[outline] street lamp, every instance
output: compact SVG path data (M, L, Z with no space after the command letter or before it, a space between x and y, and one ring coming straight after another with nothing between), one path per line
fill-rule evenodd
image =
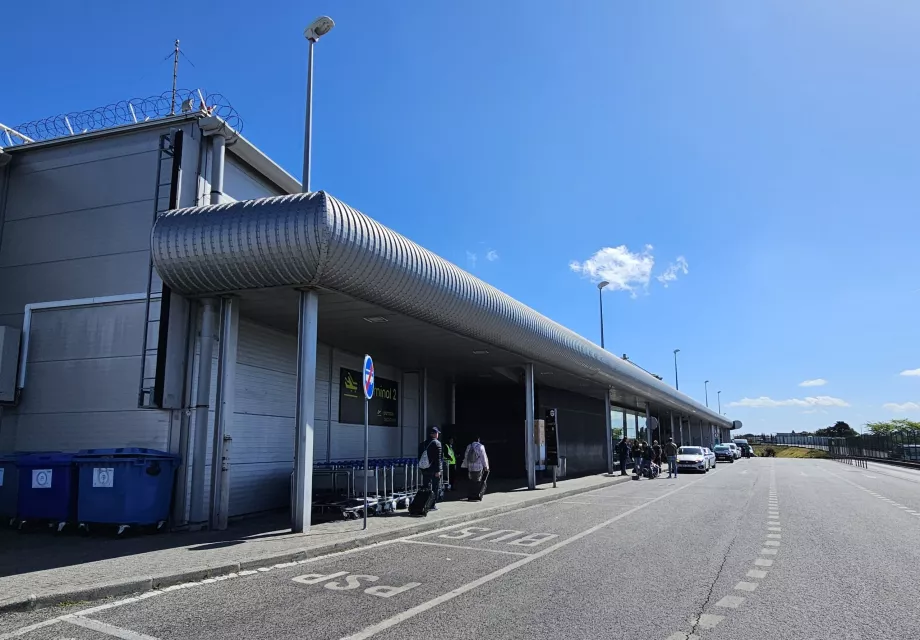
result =
M597 286L599 293L600 321L600 334L601 340L600 344L603 350L605 348L604 333L603 304L602 292L605 287L609 285L608 281L605 280L600 282Z
M326 16L321 16L312 22L304 31L304 36L309 43L306 108L304 140L303 163L302 192L307 194L310 190L311 139L312 131L312 105L314 44L323 36L330 32L335 25L334 21Z
M673 353L674 353L675 380L675 386L676 390L679 390L678 373L677 359L677 355L680 351L680 349L674 349Z
M717 392L718 408L718 412L720 415L722 414L721 409L721 403L720 398L721 390L720 390L718 391Z
M707 409L708 407L708 386L709 380L704 381L705 397L705 402Z

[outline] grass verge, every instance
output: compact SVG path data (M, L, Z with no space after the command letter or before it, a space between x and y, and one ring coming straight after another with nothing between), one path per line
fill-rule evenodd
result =
M801 447L778 445L754 445L754 451L758 457L763 457L767 448L775 449L777 458L795 458L822 459L830 457L827 451L815 449L809 449Z

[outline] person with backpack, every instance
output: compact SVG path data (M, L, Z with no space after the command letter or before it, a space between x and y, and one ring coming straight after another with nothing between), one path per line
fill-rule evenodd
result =
M478 435L471 444L466 449L461 467L467 469L469 479L471 483L470 490L467 499L470 501L481 501L486 489L487 478L490 472L489 462L485 447L481 444L481 439Z
M669 479L673 475L676 479L678 470L677 461L678 447L676 443L674 443L673 438L668 438L668 440L664 447L664 452L668 461Z
M430 489L434 497L430 510L438 510L436 505L439 494L443 463L442 446L439 440L440 429L432 425L428 430L429 437L419 445L419 468L422 472L422 486Z

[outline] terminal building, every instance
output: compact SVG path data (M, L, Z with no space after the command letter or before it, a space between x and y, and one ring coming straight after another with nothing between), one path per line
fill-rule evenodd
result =
M172 526L213 524L220 488L225 488L224 516L232 518L293 506L295 529L308 528L312 463L361 458L365 446L360 371L365 352L375 359L376 390L370 411L370 457L414 457L427 426L438 426L461 446L481 434L496 473L523 478L533 487L540 462L534 439L535 426L550 408L557 411L559 447L570 475L610 471L612 432L707 446L730 439L734 423L629 362L601 348L408 239L413 229L392 230L346 205L347 194L301 193L302 185L241 135L239 119L229 107L213 108L210 97L191 93L181 96L184 108L162 113L140 103L123 103L114 116L80 126L72 116L0 130L0 452L148 446L180 455Z

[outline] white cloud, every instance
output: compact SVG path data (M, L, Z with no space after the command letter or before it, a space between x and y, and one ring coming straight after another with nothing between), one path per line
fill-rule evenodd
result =
M486 254L486 259L491 262L496 261L499 259L498 251L494 250L489 250Z
M764 396L756 398L743 398L742 400L729 403L729 406L756 408L770 408L791 406L798 407L820 407L827 406L846 407L851 406L847 402L841 399L828 396L821 396L801 398L794 398L782 400L777 400Z
M652 245L645 245L641 253L632 253L624 244L617 247L608 247L602 248L584 262L572 261L569 266L572 271L580 273L595 282L605 280L610 283L608 288L615 290L628 291L634 298L639 290L647 290L654 264L654 258L651 253L653 249Z
M688 275L688 263L684 256L678 256L675 262L670 264L668 268L661 274L657 276L657 280L667 287L669 283L677 280L679 274Z
M477 264L478 258L477 254L469 251L466 252L467 261L471 269L475 269Z
M904 376L913 377L920 376L920 368L917 369L907 370L902 371L899 375Z
M817 379L806 380L802 382L797 386L804 387L814 387L823 386L827 384L827 380L819 378Z
M920 411L920 404L908 401L910 402L898 403L886 403L882 405L883 408L895 413L903 413Z

